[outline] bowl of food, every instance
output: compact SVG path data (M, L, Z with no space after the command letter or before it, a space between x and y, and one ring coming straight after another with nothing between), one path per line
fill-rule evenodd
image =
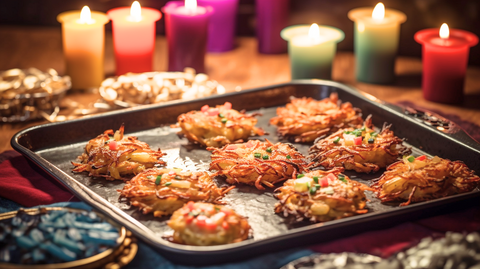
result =
M46 208L23 209L6 213L0 214L0 268L115 268L119 268L129 263L137 253L137 246L134 239L129 231L99 213L80 209L61 207L44 207Z
M198 73L192 68L185 68L184 72L157 72L135 73L128 73L117 77L105 79L99 88L99 92L104 102L113 107L132 107L141 105L162 103L175 100L190 100L205 97L212 95L225 93L225 88L215 80L211 80L206 74Z
M61 77L55 70L50 68L45 72L35 68L21 69L15 69L0 71L0 118L2 122L18 122L41 118L47 118L58 113L60 101L71 87L70 77L66 76Z

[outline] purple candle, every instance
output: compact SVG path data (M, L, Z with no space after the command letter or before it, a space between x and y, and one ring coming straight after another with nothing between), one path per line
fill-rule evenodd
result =
M211 7L203 7L197 6L195 0L192 1L186 0L186 5L182 2L176 1L169 2L161 9L165 16L166 33L168 45L168 71L182 71L186 67L192 67L199 73L205 72L205 57L207 41L209 19L213 11Z
M198 5L203 6L211 6L213 9L213 13L210 19L208 34L207 50L210 52L222 52L231 50L234 48L235 26L236 17L238 6L238 0L198 0Z
M288 18L289 0L256 0L256 31L258 42L258 49L260 53L273 54L283 53L287 52L287 42L281 38L280 33L282 29L288 26Z

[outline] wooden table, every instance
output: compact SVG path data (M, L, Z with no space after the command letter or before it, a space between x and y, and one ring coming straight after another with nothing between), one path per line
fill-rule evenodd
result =
M465 102L460 106L456 106L434 103L423 99L421 89L421 60L416 58L399 57L396 64L397 82L391 85L376 85L357 82L354 73L354 55L350 52L338 52L334 60L333 80L349 84L382 100L393 103L404 101L409 101L428 109L435 109L446 113L455 114L464 120L470 121L480 125L480 67L470 67L467 72L465 91L467 95ZM208 76L224 85L229 92L238 89L247 89L290 81L290 71L288 54L272 55L258 54L257 49L257 43L255 38L247 37L238 37L237 42L237 47L229 52L207 54L206 63ZM61 27L51 28L0 26L0 70L35 67L44 70L51 68L56 69L60 74L64 74L64 61L62 52L61 35ZM46 121L35 121L18 123L0 123L0 152L11 149L10 140L15 133L25 128L36 125L46 123ZM167 67L167 50L165 37L158 36L156 40L156 52L154 62L154 69L160 71L165 71ZM106 38L105 61L105 74L114 74L114 60L112 38L111 33L107 33ZM96 101L100 96L94 93L74 93L67 95L66 100L76 102L80 105L87 105Z

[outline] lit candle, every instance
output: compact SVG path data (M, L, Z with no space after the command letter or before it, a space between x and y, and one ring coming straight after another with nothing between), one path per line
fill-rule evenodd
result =
M400 27L401 23L406 22L406 15L399 11L391 9L386 9L382 3L378 3L374 9L370 8L357 8L352 10L348 13L348 17L354 21L354 46L356 61L356 74L357 80L370 83L390 83L394 81L395 75L394 69L395 65L395 60L398 49Z
M107 14L112 21L113 40L114 44L116 67L116 74L121 75L130 72L139 73L153 71L153 59L155 44L155 22L161 18L161 13L157 10L151 8L141 7L138 1L134 1L131 7L121 7L109 10Z
M458 103L462 102L465 76L468 63L469 48L478 44L478 37L472 33L466 31L455 29L449 30L447 24L443 24L440 30L436 29L427 29L417 32L414 37L416 41L422 45L422 60L423 64L422 85L424 98L431 101L445 103Z
M238 0L198 0L198 5L206 7L210 6L214 9L210 19L208 34L207 49L210 52L222 52L231 50L234 48L235 26L236 17L238 6Z
M166 33L168 45L168 57L169 61L168 66L169 71L182 71L186 67L193 67L198 73L205 72L205 57L207 41L209 19L213 11L211 7L205 7L197 6L196 0L185 0L185 3L177 1L168 2L162 9L165 15Z
M86 89L99 86L104 79L104 26L109 20L107 16L103 13L92 11L86 6L80 11L72 11L64 12L58 15L57 19L62 25L63 47L64 55L66 62L66 74L71 77L72 85L72 89Z
M344 39L344 32L334 27L324 26L319 26L315 24L310 25L301 25L289 26L281 31L282 38L288 41L288 49L290 60L292 79L314 78L331 79L332 64L336 51L337 43Z
M288 26L289 8L289 4L290 0L256 0L256 34L258 42L258 50L260 53L271 54L287 53L287 42L281 38L280 33L282 29Z

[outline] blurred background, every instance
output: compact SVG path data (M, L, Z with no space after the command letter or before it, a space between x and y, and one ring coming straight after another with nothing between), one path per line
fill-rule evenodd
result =
M480 0L386 0L382 2L389 8L397 9L407 14L407 21L402 25L399 49L399 55L421 57L421 46L412 39L416 31L427 28L439 28L442 23L446 22L450 28L457 28L473 32L480 37ZM112 8L122 6L130 6L134 0L2 0L0 10L0 26L5 25L48 26L55 26L60 28L60 24L56 21L56 17L59 13L69 10L79 10L86 4L93 10L104 12ZM345 32L345 40L339 44L338 49L342 51L353 51L353 22L347 18L348 11L354 8L368 6L375 6L378 0L290 0L290 24L308 24L315 23L337 27ZM255 36L255 0L240 0L237 18L237 27L236 32L237 36ZM480 66L480 45L471 48L469 64ZM140 0L142 6L160 9L164 6L167 0ZM157 35L164 35L164 22L163 17L157 24ZM107 24L107 31L111 31L111 24Z

